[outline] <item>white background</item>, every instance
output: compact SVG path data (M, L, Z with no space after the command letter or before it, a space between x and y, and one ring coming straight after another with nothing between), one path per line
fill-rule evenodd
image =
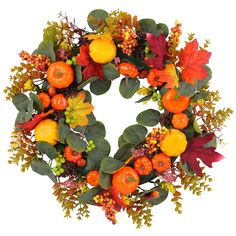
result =
M220 163L216 163L213 170L209 170L214 180L212 193L206 193L199 197L192 196L189 192L184 192L183 215L177 215L171 202L167 201L161 205L153 208L153 227L136 230L129 219L122 213L118 215L119 224L112 226L105 218L101 210L92 208L90 218L79 222L75 219L64 219L60 206L52 195L52 184L48 178L39 176L31 171L21 173L18 167L7 164L8 155L7 151L10 133L13 127L16 111L11 103L5 101L2 90L7 85L11 67L20 62L17 54L23 49L31 52L36 48L42 37L42 30L46 25L47 20L56 20L59 11L66 12L71 18L75 17L78 25L82 27L86 26L86 16L92 9L103 8L109 11L118 8L136 15L140 18L152 18L159 22L165 22L171 28L175 19L179 19L183 24L183 29L185 33L181 39L185 40L188 32L195 32L201 44L207 38L211 39L212 44L210 49L213 53L210 63L213 72L212 89L219 89L222 96L221 106L227 106L235 108L235 36L235 8L231 0L217 1L185 1L181 0L155 1L148 0L120 1L80 1L76 0L64 1L59 0L55 1L16 1L8 0L1 3L0 16L1 35L0 40L0 91L1 101L0 126L1 130L0 153L0 235L55 235L59 236L66 235L96 234L113 235L141 235L145 234L168 235L236 235L235 220L236 203L235 198L235 168L236 164L235 151L235 114L224 129L224 139L227 145L218 149L227 157ZM136 114L150 106L155 107L153 103L147 106L134 104L135 99L128 100L122 99L117 90L117 82L107 94L101 97L94 97L95 113L98 118L106 124L107 130L107 137L112 145L112 153L115 153L117 139L125 127L134 123Z

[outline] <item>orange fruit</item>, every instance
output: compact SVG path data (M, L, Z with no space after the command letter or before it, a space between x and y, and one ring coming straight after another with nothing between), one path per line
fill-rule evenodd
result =
M56 95L52 97L51 102L52 109L53 107L56 110L64 110L66 109L68 105L68 101L66 97L62 94L56 94Z
M158 172L164 172L170 168L171 166L171 158L163 153L158 153L160 154L156 154L152 159L153 168Z
M93 40L89 46L89 54L93 61L100 64L105 64L112 61L116 55L117 48L113 40L111 39L101 38L97 38Z
M162 96L162 100L164 108L168 111L172 113L180 113L187 109L189 105L190 101L190 97L182 96L178 96L177 91L174 89L170 89Z
M172 122L173 126L177 129L183 129L187 127L188 125L189 120L187 115L184 113L176 113L178 114L174 114L172 118Z
M51 99L50 98L48 94L43 92L42 92L38 94L38 97L39 99L42 103L44 107L44 108L48 108L50 104Z
M37 142L39 141L43 141L47 142L52 145L54 145L57 143L58 137L58 124L57 122L50 119L46 119L39 122L39 123L35 128L34 132L35 138Z
M175 129L169 129L165 134L163 139L160 142L160 148L162 152L168 156L172 157L173 156L178 156L185 151L187 144L187 142L185 134L179 130Z
M135 159L134 164L134 168L140 176L141 175L149 175L152 170L153 170L152 163L149 159L148 157L144 156L142 157L137 157L139 158Z
M99 171L97 170L92 170L90 171L89 171L86 177L87 181L87 183L88 183L92 186L98 186L99 184Z

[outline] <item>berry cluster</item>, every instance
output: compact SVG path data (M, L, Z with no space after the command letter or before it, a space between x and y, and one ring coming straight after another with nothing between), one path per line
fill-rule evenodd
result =
M122 48L122 52L130 56L134 50L135 48L138 44L137 40L137 36L132 29L128 28L129 29L125 29L122 33L121 38L122 36L123 42L120 44L118 44L118 47Z
M87 148L86 147L87 151L91 152L89 151L92 151L94 148L95 150L96 145L93 140L89 140Z
M153 91L152 97L152 101L157 102L158 108L159 110L163 110L164 109L161 97L161 94L157 93L157 91L155 91L154 93Z
M55 157L56 165L57 166L53 167L53 170L57 176L59 176L64 173L64 168L62 166L66 161L61 154L58 154L56 158Z
M64 113L66 117L66 123L70 124L71 122L71 124L76 123L77 119L77 117L72 117L71 118L70 113L72 109L68 106L66 109L66 111Z
M21 51L21 53L19 54L22 60L26 60L27 62L31 64L31 66L35 68L36 70L41 71L47 71L47 69L50 63L50 59L45 55L37 54L30 55L29 53L25 51Z
M151 133L146 137L145 144L146 148L149 149L149 154L156 152L160 147L160 146L159 142L164 138L164 134L167 132L167 128L163 126L164 127L158 128L153 128Z
M71 162L77 164L77 166L78 166L82 167L86 165L86 159L85 161L82 157L82 153L78 153L73 150L68 146L66 146L64 150L64 156L68 162Z
M100 193L94 197L94 200L97 205L103 207L101 208L105 211L105 215L109 221L110 220L114 225L116 222L116 216L117 210L115 209L115 205L116 203L112 198L109 192L107 191L102 191L104 192Z

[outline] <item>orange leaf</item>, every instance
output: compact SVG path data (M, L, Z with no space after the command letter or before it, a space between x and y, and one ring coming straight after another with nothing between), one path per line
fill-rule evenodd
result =
M179 83L178 84L179 79L176 72L176 68L175 68L174 64L166 64L165 68L163 70L159 70L156 72L156 76L159 77L159 81L161 82L165 82L168 83L164 86L167 88L171 88L178 87Z
M94 109L94 107L88 102L84 102L86 97L86 96L85 92L80 92L74 97L72 97L68 98L68 101L70 109L71 109L68 116L65 118L69 118L70 120L74 120L74 122L69 124L72 129L73 127L74 129L77 125L81 126L85 126L88 124L88 120L87 115L91 114L91 113Z
M182 69L181 75L182 79L189 83L194 84L197 79L201 80L205 79L208 75L207 71L204 67L204 65L209 63L209 59L211 55L211 53L207 51L202 49L198 51L198 43L196 39L190 42L187 42L185 48L180 50L178 66L180 66Z

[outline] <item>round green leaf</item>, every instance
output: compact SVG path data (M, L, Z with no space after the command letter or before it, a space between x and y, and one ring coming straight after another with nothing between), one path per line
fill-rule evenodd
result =
M72 132L66 137L66 142L69 146L71 148L75 151L77 152L81 152L85 151L86 147L87 147L87 143L83 140L76 134Z
M67 136L70 132L70 127L65 123L64 119L60 119L59 122L58 130L58 134L59 142L65 144L65 140Z
M32 93L29 93L29 95L32 101L33 101L33 105L34 109L38 111L38 112L42 112L44 111L44 107L43 104L36 94Z
M104 79L109 80L113 80L119 77L120 75L120 73L115 66L115 65L111 63L106 63L108 64L103 65L103 71Z
M103 123L99 121L97 121L92 125L90 125L88 126L86 131L85 132L86 139L89 141L90 140L98 139L103 138L105 137L106 133L105 127Z
M104 25L105 27L105 19L107 18L108 14L105 10L100 9L96 9L89 13L87 20L89 27L93 30L98 30L98 29L103 27Z
M36 147L39 151L40 153L45 154L51 159L52 159L56 158L57 154L57 152L56 148L47 142L43 141L39 141L41 142L37 142Z
M122 161L126 161L132 154L131 153L131 149L132 149L134 145L129 143L124 143L124 144L120 146L117 152L115 153L114 158Z
M143 141L144 141L145 137L146 137L147 131L146 127L145 127L141 125L135 124L137 125L132 125L128 127L124 130L123 136L124 140L128 143L135 144L137 144Z
M151 33L155 34L157 30L157 26L155 21L152 19L141 19L140 21L139 19L139 24L141 28L141 31L149 33Z
M120 83L119 89L120 93L124 98L128 99L130 98L136 93L140 86L140 81L137 79L132 79L128 78L130 79L123 78Z
M16 94L12 99L13 104L15 105L16 109L20 111L23 110L27 110L27 106L29 101L28 97L25 94L19 93L20 94Z
M77 84L80 84L82 82L82 78L81 65L76 65L75 68L75 79L77 80L75 80Z
M196 93L196 89L194 85L191 84L184 81L181 81L179 84L179 94L183 96L186 96L191 97Z
M94 200L93 199L102 189L98 186L99 187L94 187L90 189L89 189L85 192L81 194L78 196L78 200L83 203L95 204Z
M118 142L118 147L120 148L123 144L128 143L124 140L123 135L123 134L119 137Z
M97 80L93 81L90 85L90 90L93 94L97 95L101 95L105 93L110 89L111 85L111 81L107 80Z
M161 203L167 199L169 191L168 193L168 191L157 186L158 187L153 188L150 192L154 191L158 191L160 195L159 196L159 197L153 199L147 200L153 205L157 205Z
M145 126L152 126L150 127L157 125L159 123L160 119L160 112L156 110L152 109L148 109L144 111L140 113L139 113L136 119L137 123Z
M110 146L109 142L106 140L102 138L100 139L95 139L95 142L96 148L89 152L88 153L89 158L90 158L95 161L100 163L101 160L106 157L109 156L111 147Z
M101 169L104 173L111 174L115 173L117 171L126 164L124 163L126 162L121 161L117 159L115 159L111 157L105 157L101 162Z
M169 30L166 24L160 23L158 24L157 25L157 30L158 34L159 34L163 33L165 36L166 38L169 34Z
M112 183L112 175L110 174L104 173L100 168L99 173L99 184L102 188L107 190L108 189L111 187Z

